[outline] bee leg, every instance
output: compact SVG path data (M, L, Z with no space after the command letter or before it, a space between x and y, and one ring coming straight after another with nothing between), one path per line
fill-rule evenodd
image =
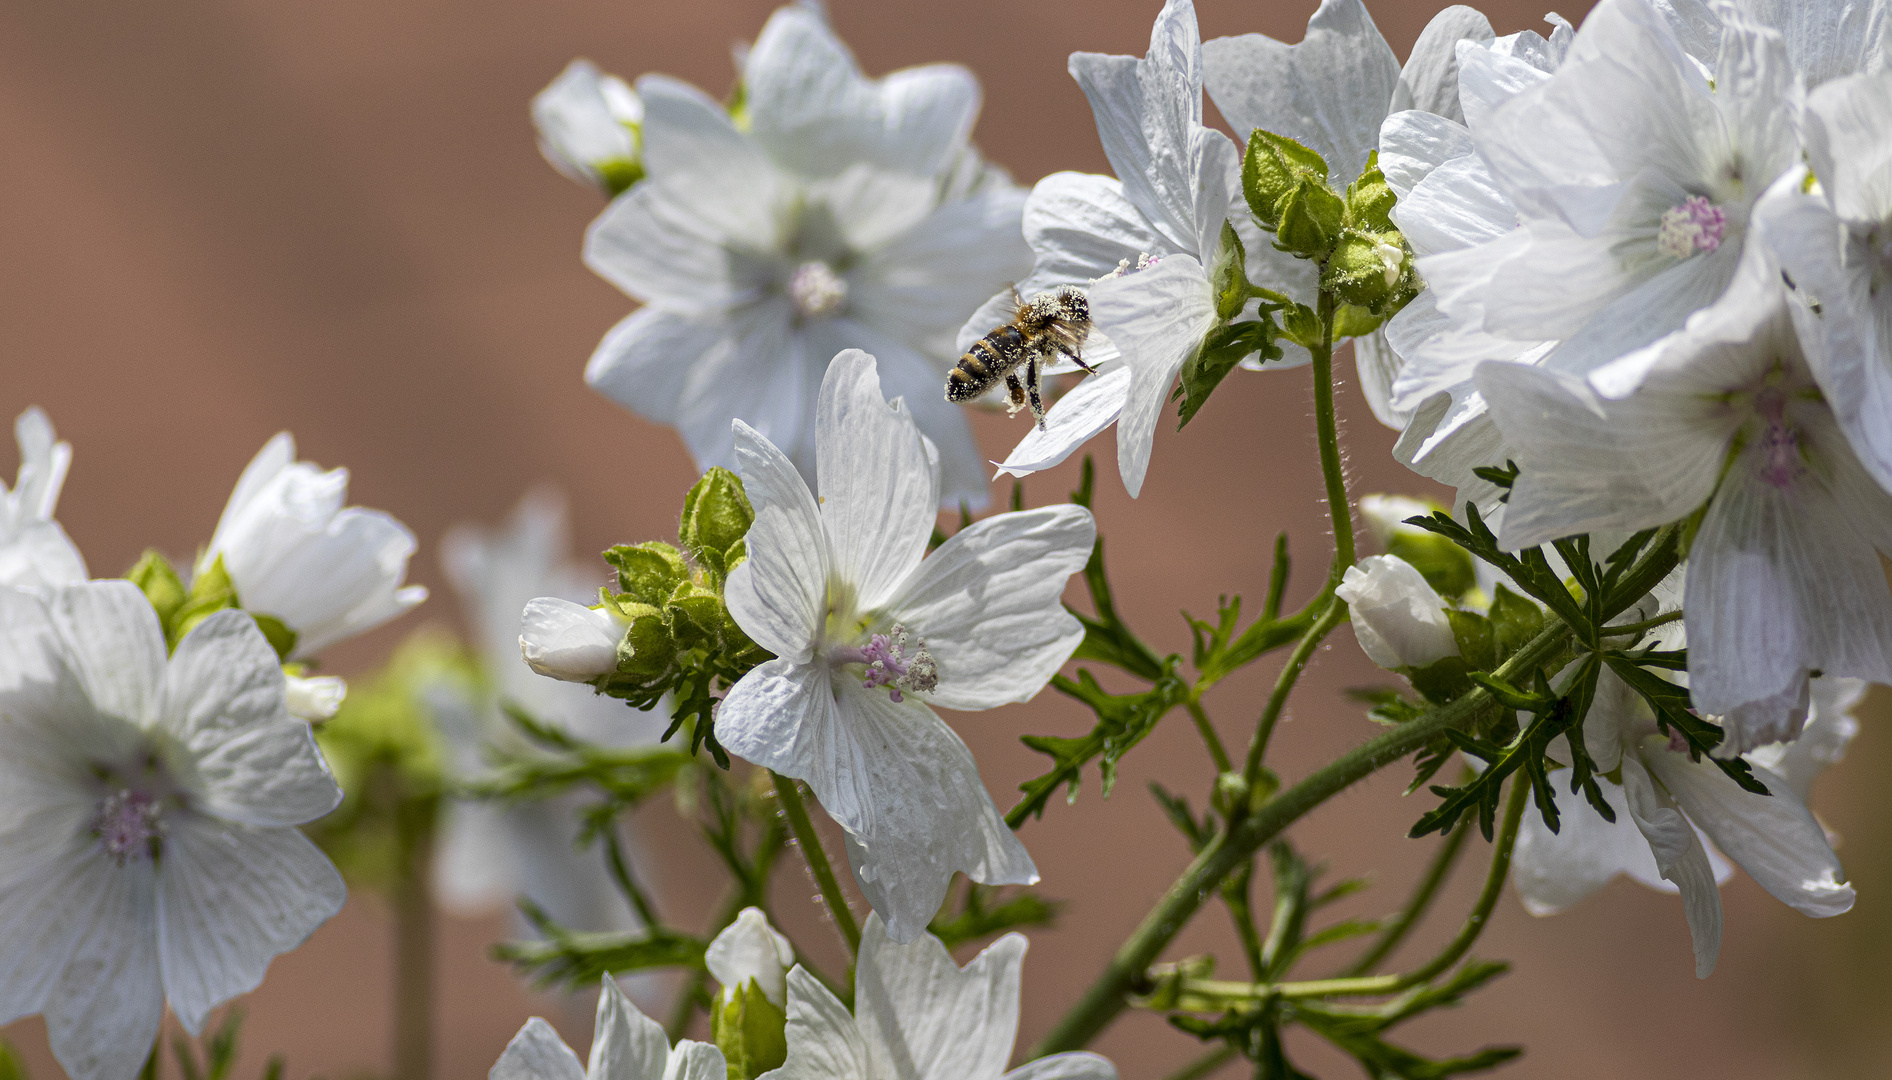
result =
M1013 415L1026 405L1026 391L1020 381L1018 373L1015 371L1006 375L1006 383L1010 397L1010 404L1008 408L1008 415Z
M1062 342L1058 342L1053 346L1061 353L1083 370L1091 374L1097 374L1096 370L1084 361L1078 350Z
M1037 428L1041 431L1046 429L1045 420L1045 412L1040 393L1040 359L1034 356L1027 364L1024 383L1029 397L1031 411L1035 419Z

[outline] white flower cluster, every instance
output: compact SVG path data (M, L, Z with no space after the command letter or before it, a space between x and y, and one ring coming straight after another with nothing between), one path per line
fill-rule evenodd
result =
M167 1005L189 1031L198 1033L213 1007L258 986L272 957L295 947L342 907L345 889L336 868L296 827L328 813L342 799L306 718L333 714L345 689L339 679L300 677L315 651L389 620L425 597L425 589L401 585L415 541L386 514L343 506L347 475L297 461L288 435L274 438L246 469L188 582L160 557L148 554L129 580L88 580L84 562L52 515L72 454L39 410L29 410L16 425L23 459L17 484L0 504L0 1023L43 1013L56 1057L75 1080L127 1080L148 1057Z

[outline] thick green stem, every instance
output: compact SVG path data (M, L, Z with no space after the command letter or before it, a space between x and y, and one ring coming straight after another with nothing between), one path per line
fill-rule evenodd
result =
M1303 815L1359 780L1429 743L1448 728L1464 729L1496 706L1489 694L1480 688L1399 726L1354 749L1280 793L1209 844L1174 883L1080 999L1028 1055L1032 1058L1083 1048L1125 1008L1127 994L1146 984L1148 968L1224 879ZM1560 622L1547 627L1497 670L1496 676L1508 681L1540 666L1567 647L1572 631Z
M1467 815L1443 840L1408 902L1382 931L1372 947L1345 971L1347 976L1367 975L1396 950L1413 928L1417 926L1455 865L1473 829L1471 816Z
M1266 1000L1346 996L1377 996L1392 995L1427 982L1444 973L1462 959L1483 932L1503 888L1520 824L1530 793L1530 784L1522 776L1513 779L1499 833L1495 839L1493 856L1486 883L1470 915L1451 943L1437 956L1423 966L1405 974L1359 978L1344 978L1273 984L1244 984L1204 981L1187 983L1182 990L1185 999L1200 999L1198 1003L1217 1009L1229 1004Z
M1314 388L1317 436L1320 460L1334 533L1335 553L1329 588L1337 587L1346 568L1355 562L1355 538L1338 436L1332 365L1336 303L1333 294L1323 291L1319 299L1318 312L1323 336L1319 347L1311 350Z
M1279 675L1260 719L1248 753L1244 775L1250 786L1259 781L1266 750L1274 728L1285 708L1286 702L1322 641L1348 613L1346 605L1328 594L1325 598L1327 606L1303 635Z
M778 799L821 895L852 956L858 954L860 943L860 931L803 802L795 781L770 772Z

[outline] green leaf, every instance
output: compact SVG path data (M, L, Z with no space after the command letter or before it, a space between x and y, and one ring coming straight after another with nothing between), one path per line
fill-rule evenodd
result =
M1495 588L1488 614L1494 638L1496 664L1502 662L1542 632L1544 625L1544 612L1537 605L1498 584Z
M540 989L559 988L572 991L594 987L604 975L662 968L705 970L706 943L695 937L667 930L614 933L575 932L558 925L528 900L521 899L519 907L531 926L543 936L538 940L501 943L491 949L493 959L510 964Z
M967 881L959 911L950 916L943 911L929 923L928 931L950 949L966 942L977 940L1018 928L1052 926L1062 904L1046 900L1029 891L1019 891L995 904L1004 893L1000 888Z
M1666 681L1640 666L1632 655L1619 652L1608 652L1602 658L1618 676L1648 702L1655 712L1658 727L1663 734L1680 736L1687 744L1691 759L1699 761L1705 756L1743 789L1754 794L1771 795L1765 784L1753 775L1751 767L1745 759L1716 757L1711 752L1725 737L1721 728L1695 715L1688 689Z
M1277 203L1276 248L1305 259L1327 259L1341 238L1344 207L1342 199L1321 179L1306 178L1296 183Z
M1270 313L1264 311L1259 319L1245 322L1220 324L1211 331L1183 365L1174 395L1183 399L1178 411L1179 430L1189 423L1225 377L1250 355L1260 355L1264 361L1278 359L1285 354L1275 342L1276 330Z
M1016 829L1029 817L1041 815L1048 800L1060 785L1068 785L1068 800L1075 801L1081 769L1093 759L1099 760L1103 794L1107 798L1115 782L1117 761L1148 734L1166 713L1187 699L1188 687L1172 673L1175 657L1165 662L1165 672L1148 692L1120 695L1108 694L1085 669L1079 669L1077 681L1058 674L1052 678L1052 687L1089 705L1099 720L1089 735L1079 738L1025 736L1020 739L1027 747L1053 757L1053 769L1019 787L1025 797L1007 813L1007 824Z

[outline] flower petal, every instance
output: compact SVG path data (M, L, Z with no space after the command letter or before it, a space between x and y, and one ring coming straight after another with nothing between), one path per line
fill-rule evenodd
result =
M1459 68L1456 49L1460 40L1487 44L1496 38L1487 16L1461 4L1438 11L1423 29L1402 69L1390 105L1391 110L1417 109L1455 120L1464 120L1459 104Z
M153 608L139 588L126 580L88 582L60 589L51 596L47 607L62 639L68 660L97 709L144 727L153 720L166 661L164 636Z
M586 1080L585 1067L548 1022L538 1017L531 1017L513 1038L489 1073L489 1080Z
M56 520L29 521L10 538L0 540L0 585L28 588L42 588L78 584L88 580L88 574L81 554Z
M728 1065L721 1049L712 1044L683 1039L672 1049L661 1080L728 1080ZM637 1074L630 1074L626 1080L638 1080Z
M746 909L710 943L705 955L705 962L712 976L720 985L733 990L752 978L766 997L778 1006L785 1006L786 972L795 964L792 943L771 925L760 908L751 907Z
M843 738L829 673L824 666L780 658L763 663L744 675L721 701L714 720L717 739L729 752L749 762L786 775L805 779L818 771L846 766L837 760L839 740Z
M1088 377L1054 404L1047 412L1044 428L1032 427L999 467L999 475L1023 476L1058 465L1088 441L1116 422L1126 402L1133 374L1128 366L1118 364L1099 375Z
M679 417L690 376L705 355L725 340L726 324L713 318L698 319L658 306L643 307L613 327L603 338L586 366L586 385L641 416L660 423L672 423Z
M153 881L149 863L120 869L99 858L88 876L99 897L82 934L65 957L65 969L44 1010L48 1037L56 1058L72 1080L119 1080L136 1074L158 1033L164 1007L152 897Z
M805 969L797 965L788 975L788 1020L785 1032L788 1050L785 1065L770 1075L779 1080L865 1080L876 1075L870 1070L868 1049L854 1017L840 1001ZM893 1074L890 1080L913 1080L905 1072Z
M617 669L617 650L625 632L624 626L607 610L594 609L557 597L539 597L528 602L523 609L518 643L524 662L537 674L554 679L588 683Z
M1027 945L1024 936L1011 932L985 949L961 970L936 937L924 935L906 945L892 943L879 916L870 915L863 930L856 975L856 1017L874 1074L906 1080L961 1080L999 1076L1010 1056L1018 1025L1020 972Z
M1148 269L1097 284L1089 294L1093 321L1117 344L1134 375L1118 425L1119 470L1126 488L1133 497L1139 492L1147 470L1157 422L1179 370L1217 321L1209 284L1200 263L1187 255L1170 255Z
M1559 832L1552 834L1535 812L1526 812L1513 854L1512 881L1526 910L1539 917L1558 913L1594 893L1620 872L1648 881L1658 881L1660 873L1649 844L1633 823L1622 788L1604 779L1598 779L1605 796L1618 816L1614 824L1605 820L1579 796L1567 797L1559 790L1559 804L1564 807Z
M157 713L158 724L194 754L201 810L225 819L263 826L302 824L327 813L340 803L342 794L316 746L309 725L287 713L284 677L274 652L250 616L237 610L215 613L185 636L164 673Z
M866 322L936 357L956 357L965 350L956 347L956 335L968 316L1006 283L1020 281L1033 271L1033 253L1020 232L1026 192L1006 184L938 207L916 225L866 255L859 271L850 274L849 309L855 321Z
M1722 931L1722 911L1718 886L1703 844L1669 795L1655 786L1638 755L1626 753L1622 761L1623 784L1631 817L1647 841L1663 878L1675 883L1681 891L1693 945L1697 978L1706 978L1716 966Z
M825 620L830 563L828 541L814 497L792 463L771 443L739 420L734 422L737 469L756 515L746 539L748 558L729 575L724 594L732 617L755 642L793 664L807 661Z
M1117 1080L1118 1074L1114 1064L1100 1055L1081 1051L1055 1054L1033 1060L1004 1075L1003 1080Z
M208 1012L218 1004L259 987L271 959L302 944L314 930L340 911L347 893L340 874L326 856L297 829L232 826L192 816L176 820L167 833L157 895L157 937L166 995L178 1018L193 1035L199 1034Z
M0 834L0 943L0 1023L43 1011L57 990L66 962L91 924L114 915L116 878L108 861L97 856L90 831L97 806L69 784L43 784L54 797L28 800L21 770L9 769L6 827ZM9 730L5 745L10 754L20 746Z
M669 1040L661 1025L643 1014L627 999L615 981L607 974L602 979L602 988L597 1009L587 1075L592 1080L654 1080L665 1076L670 1050Z
M1474 146L1470 131L1460 122L1427 112L1408 110L1394 112L1386 118L1380 129L1378 162L1383 174L1401 202L1405 200L1414 186L1434 169L1448 161L1472 153Z
M1083 628L1060 602L1068 578L1087 563L1096 537L1093 519L1086 509L1067 504L991 516L964 528L926 558L888 607L892 617L923 638L939 669L939 687L926 697L930 703L953 709L984 709L1033 698L1082 640Z

